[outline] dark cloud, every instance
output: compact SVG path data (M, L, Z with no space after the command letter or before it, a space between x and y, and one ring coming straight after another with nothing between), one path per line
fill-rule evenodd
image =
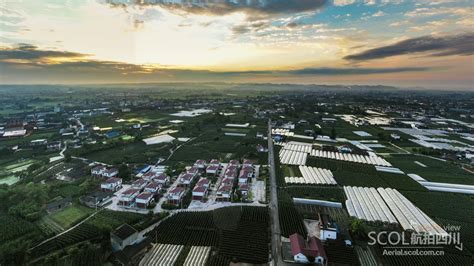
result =
M237 25L233 27L232 28L232 32L235 34L243 34L249 32L256 32L266 28L270 26L270 24L266 22L262 21L258 21L254 22L250 22L242 24Z
M33 80L38 83L59 82L100 82L104 81L111 82L141 82L145 81L154 82L164 79L169 80L209 80L246 79L258 77L269 78L315 76L359 75L393 73L427 71L432 69L419 67L397 68L307 68L291 70L224 71L194 70L161 68L111 61L103 61L87 59L86 55L71 52L43 50L31 45L23 44L13 48L0 48L0 70L2 82L6 83L10 81L18 83ZM66 58L70 57L71 61L48 61L47 59L56 57Z
M394 44L377 48L364 51L360 53L347 56L344 59L355 61L362 61L383 58L401 55L404 55L418 53L430 53L431 56L465 55L470 55L474 54L474 33L466 33L464 34L438 37L432 36L426 36L404 40Z
M288 71L289 74L300 75L357 75L380 74L391 73L412 72L427 71L431 70L430 68L418 67L412 67L390 68L361 68L355 67L353 68L308 68L290 71Z
M32 61L56 58L78 58L87 56L87 55L73 52L50 50L38 50L36 46L27 44L19 44L17 47L7 48L6 47L0 48L0 61L17 60L28 60Z
M296 13L316 10L324 6L327 0L188 0L174 1L171 4L170 1L164 0L102 0L113 6L120 6L125 7L130 5L149 6L157 5L165 8L179 10L191 13L205 13L215 15L222 15L234 12L243 12L269 15L273 14Z

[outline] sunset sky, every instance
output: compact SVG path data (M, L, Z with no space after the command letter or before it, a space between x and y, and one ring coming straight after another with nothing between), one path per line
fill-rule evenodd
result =
M337 84L375 84L443 89L474 89L474 24L473 1L466 0L209 0L0 0L0 84L89 83L156 82L204 82L208 81Z

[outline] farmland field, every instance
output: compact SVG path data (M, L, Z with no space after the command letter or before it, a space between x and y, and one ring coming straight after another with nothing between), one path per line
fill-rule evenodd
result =
M69 227L75 223L83 219L92 213L93 213L93 210L84 206L76 204L71 205L73 206L68 207L65 209L51 215L51 218L64 228L68 228Z
M429 181L450 183L474 185L474 174L468 172L460 168L460 167L449 162L445 162L427 157L423 156L407 155L391 155L386 159L396 167L407 173L412 173L417 174ZM415 163L415 161L422 163L425 167Z
M267 262L269 249L268 242L269 237L268 230L269 215L267 208L257 207L229 207L206 212L184 212L178 213L167 219L160 224L156 229L148 234L155 237L158 243L183 245L188 246L211 246L216 249L218 258L213 258L210 260L228 260L258 264Z

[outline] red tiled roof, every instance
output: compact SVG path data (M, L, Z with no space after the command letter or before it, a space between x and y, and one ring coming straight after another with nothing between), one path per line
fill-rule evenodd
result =
M249 185L247 184L242 184L239 186L239 190L249 190Z
M216 159L212 159L210 162L210 164L220 164L220 161Z
M161 180L165 180L169 177L165 174L163 173L159 175L154 178L155 179Z
M205 192L207 189L205 187L201 186L196 186L193 190L193 192Z
M206 161L201 159L199 159L194 163L197 164L206 164Z
M150 188L155 189L161 187L161 185L157 183L153 182L149 183L146 187L146 188Z
M308 242L300 235L296 233L294 234L289 237L290 239L292 255L294 256L300 253L306 256L306 257L310 257L315 258L319 256L326 258L326 255L323 247L320 240L315 237L310 237L309 241Z
M211 182L207 179L203 178L201 179L197 182L197 186L200 186L209 184Z
M104 182L109 184L118 182L122 180L121 178L119 178L113 177L108 179Z
M234 165L238 165L239 163L239 161L235 160L231 160L229 163L229 164Z
M222 186L217 190L220 192L230 192L232 189L232 187L228 185L224 185Z
M143 179L139 179L135 180L132 184L135 185L142 185L146 183L147 183L147 181Z
M209 170L214 171L219 169L220 168L216 165L212 165L208 166L206 170Z
M122 193L122 195L131 195L137 193L135 192L140 192L138 191L140 190L131 188L127 190Z
M137 199L140 199L145 200L151 198L153 195L151 193L147 192L143 192L137 196Z
M176 187L169 192L169 193L174 194L179 194L183 192L184 190L185 189L180 187Z

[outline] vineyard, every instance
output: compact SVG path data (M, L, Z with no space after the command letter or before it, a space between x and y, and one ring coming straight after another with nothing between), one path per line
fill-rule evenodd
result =
M345 209L341 208L337 208L305 204L295 204L296 208L305 218L312 219L317 219L317 213L322 213L326 214L335 222L340 226L343 227L351 221Z
M303 221L303 218L296 208L290 195L286 192L282 190L278 190L278 203L279 215L280 227L282 236L287 237L295 233L297 233L304 236L307 235L307 231Z
M269 216L267 208L243 206L245 207L230 207L207 212L180 212L165 220L154 230L148 234L159 243L168 244L190 246L213 246L218 252L210 257L210 261L228 261L235 261L251 263L264 263L268 261L269 247L269 236L268 232L269 224Z
M326 253L328 257L329 262L334 265L359 265L359 261L357 255L355 251L352 247L348 247L343 244L345 243L334 241L328 240L325 247Z
M294 198L303 198L312 199L325 200L339 202L345 202L345 196L343 190L339 187L317 186L292 186L290 187L286 187L285 189L288 193L290 195Z
M10 216L6 215L7 216L0 216L0 223L2 226L0 229L0 244L10 240L14 239L18 237L27 235L32 232L36 231L38 229L35 224L32 223L20 218L14 216Z
M30 252L31 258L37 258L48 254L85 241L94 240L98 240L107 237L107 233L124 223L127 223L133 225L138 225L144 218L144 216L140 214L121 212L116 212L107 210L103 210L84 223L81 224L73 229L34 248Z

